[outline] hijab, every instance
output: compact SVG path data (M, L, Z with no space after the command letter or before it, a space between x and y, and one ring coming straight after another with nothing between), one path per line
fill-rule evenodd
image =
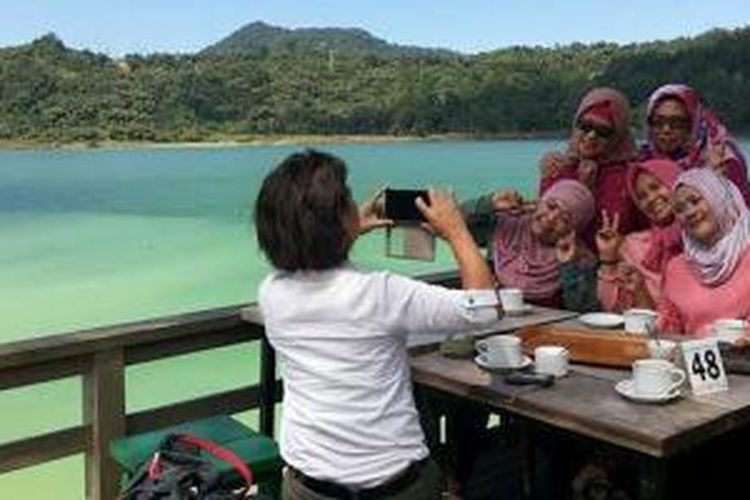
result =
M641 263L647 269L654 272L661 273L670 259L682 252L681 227L674 221L666 226L660 226L653 224L650 230L650 244ZM629 168L626 178L626 184L629 194L637 205L635 193L636 189L636 182L640 173L646 172L652 175L671 192L681 171L676 162L666 159L653 159L638 163L633 163Z
M659 104L666 99L675 99L681 103L687 114L691 124L691 133L690 144L673 158L685 170L697 167L704 166L706 149L710 146L724 146L724 161L734 159L746 167L745 159L736 141L716 116L713 110L704 105L698 93L692 88L683 84L668 84L660 87L652 93L648 100L647 115L649 124ZM653 129L648 125L648 141L645 147L647 155L654 157L666 157L656 149Z
M630 130L630 106L626 97L620 92L611 88L602 87L594 89L587 93L582 100L574 116L571 135L568 148L569 153L577 157L578 140L581 133L577 127L578 121L589 112L600 118L607 118L614 130L614 135L607 155L599 160L600 164L620 162L631 160L636 156L637 152L636 146Z
M546 299L557 294L561 287L558 270L559 265L556 255L555 247L543 244L531 229L531 220L533 216L528 214L521 217L500 216L496 227L493 246L495 273L499 281L505 285L521 288L529 299ZM594 198L586 186L575 180L564 179L557 182L546 191L540 201L555 200L561 208L570 215L572 224L576 231L580 231L587 226L594 216Z
M718 286L731 277L750 242L750 215L739 190L733 183L710 169L690 169L680 175L675 183L675 190L681 186L688 186L697 190L706 201L718 224L720 235L719 239L709 247L691 237L684 229L682 235L685 259L695 275L705 286Z

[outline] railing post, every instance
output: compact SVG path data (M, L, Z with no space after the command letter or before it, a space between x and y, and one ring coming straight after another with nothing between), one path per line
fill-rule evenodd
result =
M125 410L124 359L122 348L98 352L94 355L90 369L83 377L83 410L84 424L91 428L91 441L86 454L86 499L91 500L111 500L116 498L118 493L118 467L110 457L108 448L110 440L123 436L125 431Z
M274 434L275 407L276 401L276 368L275 353L269 342L264 334L261 338L260 383L260 432L273 438Z

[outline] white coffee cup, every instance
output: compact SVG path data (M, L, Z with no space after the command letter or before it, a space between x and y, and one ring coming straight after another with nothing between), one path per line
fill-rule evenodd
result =
M522 309L524 306L524 302L523 291L518 288L503 288L499 290L500 299L504 310L509 311L516 311Z
M569 362L569 354L567 349L560 346L548 345L537 347L534 352L535 362L535 371L538 373L550 374L556 377L561 377L567 374Z
M654 339L648 341L648 348L650 357L654 359L660 359L671 360L675 359L677 343L673 341L660 339L656 340Z
M523 360L522 355L520 338L513 335L499 335L480 340L476 344L476 348L479 353L479 357L487 364L501 368L512 368L520 366Z
M629 309L623 312L624 321L624 325L626 332L634 334L648 334L650 329L654 326L657 317L657 313L655 311L647 309Z
M686 376L684 371L674 366L671 362L661 359L642 359L634 362L632 366L634 387L636 394L642 396L657 397L666 396L679 387L684 381Z
M740 319L720 319L713 322L713 330L717 340L725 342L733 342L744 336L747 330L747 322Z

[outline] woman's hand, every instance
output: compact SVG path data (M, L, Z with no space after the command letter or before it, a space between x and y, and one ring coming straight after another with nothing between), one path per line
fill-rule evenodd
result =
M611 221L606 210L602 210L602 224L596 234L596 244L600 261L607 264L613 264L619 261L619 251L622 240L622 236L619 232L619 214L616 212Z
M617 280L622 287L629 291L634 293L639 290L645 287L645 282L642 274L633 266L625 262L620 262L617 267Z
M620 262L617 267L615 280L622 289L632 294L635 300L637 307L649 308L653 308L655 304L646 285L644 275L633 266L625 262Z
M593 160L585 159L580 161L578 168L578 180L587 186L593 192L595 191L595 187L598 170L598 164Z
M571 230L564 236L558 239L555 246L556 256L559 263L563 264L573 261L578 252L578 246L575 232Z
M420 197L415 200L416 205L427 221L424 226L447 240L450 245L456 260L464 289L492 289L494 285L494 279L485 259L477 246L468 229L455 199L452 194L428 188L429 205Z
M541 167L541 178L547 178L555 177L571 162L565 154L558 152L552 152L543 156L540 163Z
M420 197L415 200L416 205L427 221L427 229L445 239L451 241L457 237L468 231L463 217L456 201L452 194L430 188L428 189L429 205Z
M718 174L726 176L727 164L725 160L726 148L726 143L722 142L723 143L709 143L704 152L704 162Z
M381 188L368 200L359 206L359 234L363 234L373 229L390 226L394 226L394 221L384 217L385 212L384 201L384 194L385 188Z
M527 203L517 191L498 191L493 195L492 200L493 207L495 211L504 212L514 216L518 216L531 210L533 210L533 203Z

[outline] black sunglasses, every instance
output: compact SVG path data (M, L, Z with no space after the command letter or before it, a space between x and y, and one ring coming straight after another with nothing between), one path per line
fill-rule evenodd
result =
M583 120L579 120L576 124L577 129L584 133L584 134L588 134L593 131L597 136L603 139L608 139L614 136L615 132L614 128L604 125L595 123L588 121Z
M689 118L681 116L656 116L649 118L648 123L652 128L661 129L668 127L672 130L687 130L690 126L690 122Z

